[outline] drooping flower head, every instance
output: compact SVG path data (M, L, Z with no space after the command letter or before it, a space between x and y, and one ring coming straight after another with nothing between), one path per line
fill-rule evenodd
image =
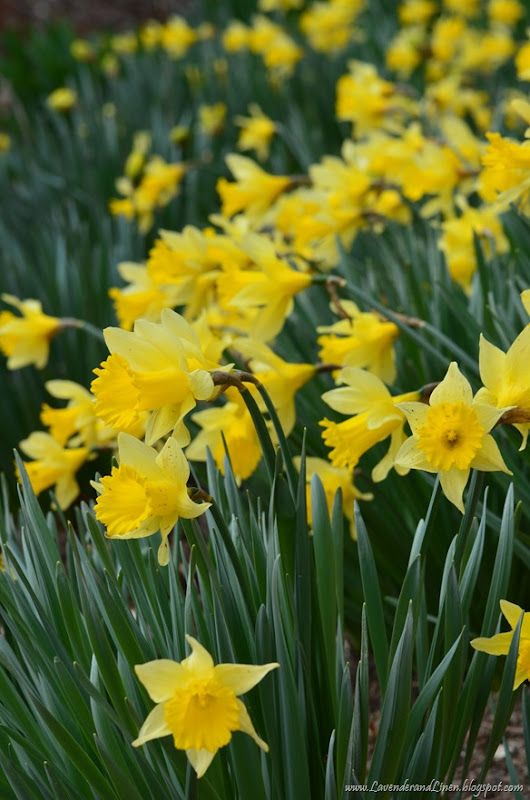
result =
M162 659L135 666L137 675L156 705L145 720L133 745L138 746L156 738L172 734L175 747L184 750L199 778L203 776L218 750L228 744L234 732L239 731L249 734L263 751L268 752L268 746L257 734L244 704L237 697L253 688L272 670L280 666L277 662L260 666L233 664L221 664L215 665L210 653L195 639L187 634L186 639L192 649L192 654L180 662Z
M160 565L167 565L169 558L168 537L179 518L194 518L205 512L210 504L193 502L186 489L190 471L187 460L175 439L170 437L160 452L127 434L122 433L118 436L119 456L119 467L113 467L111 475L103 477L100 482L92 484L100 494L95 506L96 518L106 526L106 537L119 539L142 538L160 531L163 540L157 553Z
M401 403L399 407L405 413L413 434L405 441L396 457L396 463L401 466L439 474L441 487L447 498L464 514L462 495L472 468L484 471L500 470L511 474L505 464L495 441L489 432L503 414L506 409L498 409L474 400L470 384L460 372L456 363L452 361L444 379L432 392L429 405L415 402Z
M61 330L61 320L43 313L41 302L31 299L21 300L9 294L4 294L0 297L4 302L14 307L20 312L21 316L17 316L9 311L0 311L0 349L8 358L7 369L17 369L32 364L41 369L47 364L50 340Z
M20 450L34 461L24 463L29 480L36 495L45 490L54 486L58 505L62 509L66 509L75 499L79 493L79 486L75 478L75 474L87 460L90 454L89 448L84 447L66 448L48 433L41 431L36 431L20 443Z
M393 397L387 388L377 376L355 367L347 367L339 373L338 381L348 385L324 393L321 398L336 411L351 416L347 420L338 423L325 419L319 423L324 429L322 436L327 446L333 448L329 455L332 464L339 468L347 467L351 470L355 467L364 453L390 436L391 442L387 454L372 471L372 479L376 482L383 480L394 465L401 475L406 471L395 464L395 457L405 437L403 430L406 420L405 416L399 404L405 401L419 399L418 392L413 392Z

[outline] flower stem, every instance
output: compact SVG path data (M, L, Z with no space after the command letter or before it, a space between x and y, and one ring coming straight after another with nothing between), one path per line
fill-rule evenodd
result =
M104 342L104 338L102 330L86 321L75 318L61 318L61 329L79 329Z

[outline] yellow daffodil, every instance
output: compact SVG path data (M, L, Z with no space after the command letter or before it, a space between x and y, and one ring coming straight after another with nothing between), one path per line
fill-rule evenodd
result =
M254 339L261 341L270 341L281 330L286 319L293 309L293 297L299 292L307 288L313 282L310 274L293 269L285 260L278 258L273 243L264 236L249 234L244 239L241 247L255 266L256 270L226 270L224 275L217 280L221 304L226 307L256 308L260 309L253 322L252 334Z
M69 111L77 105L77 93L72 89L65 87L60 87L53 91L47 98L46 103L49 108L55 111L64 113Z
M176 294L171 291L171 287L160 286L153 280L146 265L129 262L123 262L118 265L118 271L120 275L129 284L124 288L113 287L109 289L109 296L113 301L116 314L121 327L127 330L132 330L135 321L140 318L158 322L163 308L177 306Z
M460 204L462 212L460 216L448 219L441 223L442 236L439 243L439 247L445 255L449 272L451 276L463 289L469 295L471 291L472 279L476 269L476 253L474 239L475 234L480 238L486 257L490 258L495 253L506 253L509 248L509 242L503 231L502 225L495 210L486 206L475 208L469 207L463 199Z
M350 534L353 540L357 540L354 506L355 500L372 500L374 496L370 493L363 493L356 488L353 481L353 470L346 467L336 467L327 460L315 457L306 457L306 479L307 483L306 496L308 519L308 525L312 525L311 489L310 485L313 474L318 475L322 483L326 497L328 510L331 515L336 493L340 489L342 493L343 512L350 525ZM300 466L300 458L296 456L294 460L298 470Z
M507 655L512 641L515 629L522 614L523 616L514 683L514 690L518 688L522 682L526 680L530 681L530 612L526 612L519 606L505 600L501 600L500 605L502 613L510 625L511 631L497 634L489 638L481 637L473 639L470 643L474 649L494 655Z
M318 326L317 331L322 334L317 340L320 347L319 357L324 362L345 366L353 366L367 369L387 384L392 384L396 376L396 371L393 344L399 333L399 328L393 323L371 312L361 312L353 301L343 300L341 304L343 311L349 316L329 326Z
M329 2L313 2L301 16L300 21L300 29L307 38L312 48L318 52L333 53L345 47L352 38L353 34L353 26L356 18L364 6L364 0L329 0Z
M292 181L289 176L278 176L267 173L249 158L235 154L231 154L226 157L227 165L235 178L235 182L229 182L224 178L220 178L217 183L217 190L221 198L223 215L230 217L239 212L243 211L256 220L262 220L265 214L278 196L288 188Z
M69 444L73 446L83 445L90 448L114 439L115 433L112 428L104 425L97 417L95 411L95 403L93 395L82 386L72 381L62 380L52 380L45 383L47 392L55 398L68 401L67 406L63 408L53 408L47 404L43 404L40 417L42 423L48 428L50 433L63 447L71 437L76 436Z
M295 398L296 392L315 375L315 367L310 364L302 364L290 363L284 360L265 345L252 339L239 339L234 343L234 347L249 360L249 366L254 375L265 387L277 412L285 434L289 435L294 427L296 419ZM264 410L260 397L258 403Z
M210 450L219 469L224 472L225 441L235 478L238 483L250 476L259 464L262 454L260 443L251 417L238 389L230 388L224 393L227 401L224 405L203 410L193 414L192 421L202 428L186 449L186 455L189 460L206 461L207 448Z
M152 412L147 423L146 440L149 446L171 431L182 446L189 442L189 434L184 424L184 417L196 404L197 400L211 400L218 394L209 370L229 370L231 366L223 366L211 361L203 351L196 331L179 315L168 308L162 311L160 324L137 319L132 332L117 328L104 329L105 340L112 355L94 372L98 376L92 383L91 388L97 399L96 413L106 423L117 429L128 430L139 423L141 412Z
M216 136L221 134L223 130L227 111L227 107L224 103L221 102L211 105L202 104L198 109L199 121L199 130L209 136Z
M460 372L456 362L452 362L443 381L432 391L429 404L410 402L400 403L399 407L406 416L412 431L412 436L405 441L396 457L396 464L410 469L418 469L439 474L441 487L447 498L464 514L462 495L472 468L483 471L502 471L511 474L505 464L495 441L489 432L507 409L498 409L474 400L470 384Z
M185 18L179 15L173 15L162 27L160 34L160 43L172 59L180 59L184 57L189 49L197 40L197 34L188 24Z
M276 128L275 123L261 111L260 107L256 103L249 106L250 117L237 116L235 119L236 124L241 127L237 145L238 149L243 151L250 150L255 150L260 161L264 161L268 157L271 141L274 135Z
M0 311L0 349L8 358L7 365L9 369L16 369L32 364L42 369L47 363L49 351L49 341L61 330L61 320L43 313L41 303L32 299L20 300L12 295L4 294L1 297L4 302L14 307L20 312L22 316L17 316L8 311Z
M351 470L356 466L362 455L375 445L390 436L391 442L387 454L372 471L372 479L377 482L383 480L394 465L401 474L409 470L399 468L395 463L395 457L405 438L403 430L406 420L405 416L397 404L411 400L419 400L417 391L393 397L381 380L374 375L358 368L348 367L340 371L338 382L346 383L348 387L343 387L324 393L321 398L335 410L341 413L350 415L350 419L339 423L325 419L319 423L324 429L322 436L327 446L333 448L329 456L333 465L339 468L346 467Z
M156 738L172 735L175 747L184 750L199 779L203 776L218 750L228 744L234 731L241 731L251 736L259 747L268 753L268 746L257 734L244 705L237 697L252 689L272 670L280 666L277 662L258 666L226 663L215 665L209 652L193 637L186 635L186 639L192 650L192 654L179 663L166 659L152 661L135 667L136 674L151 698L157 704L145 720L133 745L138 746Z
M476 395L476 401L502 409L513 407L510 413L515 422L518 410L530 413L530 377L528 373L528 365L530 353L530 326L526 326L515 340L506 353L490 343L481 334L479 345L479 364L481 379L484 386ZM529 429L529 422L521 422L515 425L523 436L522 449L526 446Z
M89 457L90 451L87 447L65 448L47 432L32 432L28 438L20 442L20 450L34 461L25 463L25 467L35 495L55 485L55 493L57 501L61 509L66 509L75 499L79 493L79 487L75 478L75 474Z
M103 477L100 482L92 484L100 494L95 506L96 518L106 526L106 537L118 539L142 538L160 531L162 539L158 552L158 560L161 565L167 565L169 557L168 537L180 517L189 519L197 517L207 510L209 503L194 503L188 494L186 486L190 472L189 465L177 441L171 436L160 452L126 433L118 435L119 457L119 467L113 467L111 475Z
M10 150L12 142L11 138L8 133L0 132L0 154L6 153Z

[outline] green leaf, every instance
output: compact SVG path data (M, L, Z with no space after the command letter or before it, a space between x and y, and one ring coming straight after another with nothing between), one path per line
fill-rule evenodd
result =
M355 510L361 578L365 600L367 623L373 650L375 663L382 695L384 697L386 690L388 663L388 643L382 601L374 558L367 531L357 505Z
M391 666L387 688L382 706L380 722L368 779L369 784L376 780L383 784L393 783L396 777L404 745L404 738L409 716L412 676L413 624L412 608L409 608L406 623ZM382 799L391 797L391 792L383 790L381 794Z

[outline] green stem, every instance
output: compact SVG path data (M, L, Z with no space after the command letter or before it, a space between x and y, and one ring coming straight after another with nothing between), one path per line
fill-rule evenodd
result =
M101 341L105 342L102 330L86 321L75 318L61 318L61 327L63 330L68 329L77 329L82 330Z

